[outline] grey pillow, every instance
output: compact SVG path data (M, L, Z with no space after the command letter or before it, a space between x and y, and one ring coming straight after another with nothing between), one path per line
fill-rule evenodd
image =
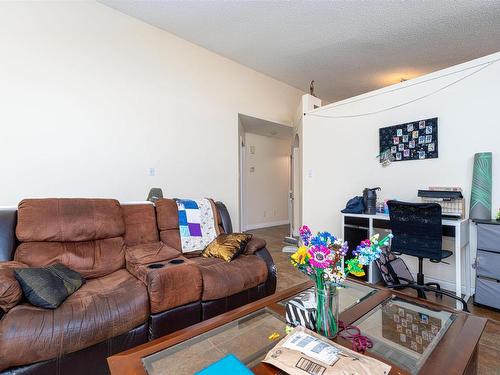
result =
M15 276L23 291L23 294L30 303L38 307L49 309L55 309L69 296L81 287L86 281L79 273L68 268L62 264L58 263L44 268L24 268L15 270Z

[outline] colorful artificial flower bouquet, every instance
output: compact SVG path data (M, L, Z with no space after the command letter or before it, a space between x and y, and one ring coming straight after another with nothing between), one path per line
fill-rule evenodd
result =
M379 258L382 252L381 247L388 246L392 233L380 240L378 234L361 242L353 252L354 257L345 261L343 268L342 261L348 250L348 243L334 236L328 232L319 232L314 236L308 226L303 225L300 229L300 236L303 244L291 257L292 265L315 281L317 299L316 326L318 332L328 337L334 337L337 332L337 313L332 312L330 307L333 303L333 298L336 294L336 289L342 286L346 278L350 274L361 277L365 274L362 267L369 264Z

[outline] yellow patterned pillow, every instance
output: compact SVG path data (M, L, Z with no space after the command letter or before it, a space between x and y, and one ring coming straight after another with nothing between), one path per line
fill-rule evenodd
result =
M214 257L222 259L229 262L244 252L247 244L253 236L251 234L239 233L233 233L231 234L221 234L215 239L206 247L202 253L202 257Z

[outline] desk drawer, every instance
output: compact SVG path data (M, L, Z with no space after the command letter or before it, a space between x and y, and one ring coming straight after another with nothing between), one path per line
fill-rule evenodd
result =
M476 290L474 298L475 302L480 304L500 309L500 283L495 280L479 278L476 278Z
M492 251L500 253L500 225L478 224L477 233L477 249Z
M478 250L477 252L476 267L476 271L478 276L488 277L500 280L500 254L491 252Z

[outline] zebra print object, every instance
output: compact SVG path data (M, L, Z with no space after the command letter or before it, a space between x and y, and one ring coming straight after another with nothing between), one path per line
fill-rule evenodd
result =
M314 289L310 289L287 302L285 308L285 317L287 325L295 327L300 325L312 330L316 330L316 315L315 296Z

